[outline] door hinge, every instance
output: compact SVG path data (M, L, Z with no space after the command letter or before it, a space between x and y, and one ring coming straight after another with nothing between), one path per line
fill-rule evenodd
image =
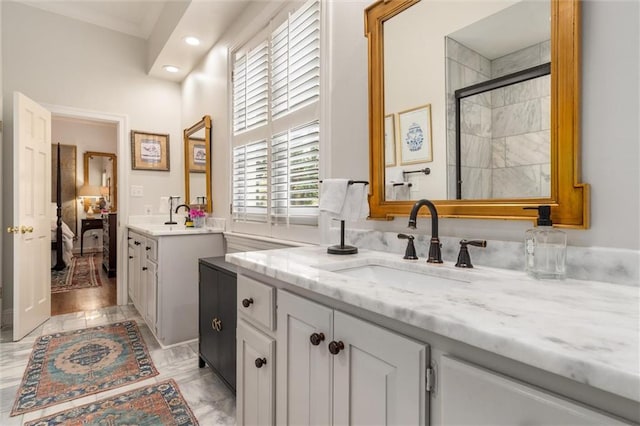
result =
M434 389L435 385L435 373L434 368L430 367L426 369L425 379L426 391L431 393Z
M230 203L230 207L229 212L231 216L233 213L233 205L234 204Z

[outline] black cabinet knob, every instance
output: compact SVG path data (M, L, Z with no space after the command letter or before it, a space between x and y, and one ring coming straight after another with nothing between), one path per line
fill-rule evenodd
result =
M129 259L133 259L133 256L129 255L131 256L128 256Z
M254 302L252 298L246 299L246 298L242 300L242 303L243 307L248 308L251 304L255 303Z
M344 344L341 340L337 342L333 341L329 343L328 348L330 353L334 355L336 355L342 350L344 350Z
M267 362L266 358L258 358L255 360L255 364L257 368L261 368L262 366L267 364Z
M143 272L144 271L148 270L148 268L146 267L142 267Z
M147 251L151 249L151 247L150 246L146 246L145 248Z
M131 237L127 237L127 240L131 240L133 238Z
M325 340L325 337L323 333L313 333L310 337L310 341L312 345L317 346L323 341Z
M138 241L134 241L135 246L136 245L140 245L142 243Z

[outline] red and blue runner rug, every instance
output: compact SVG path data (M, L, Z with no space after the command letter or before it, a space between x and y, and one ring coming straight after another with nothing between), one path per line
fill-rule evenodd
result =
M163 382L124 393L105 399L67 410L26 423L25 426L51 426L58 425L73 426L96 425L133 425L146 426L169 425L192 426L198 425L197 420L182 396L176 383L172 379Z
M21 385L18 390L11 416L51 406L63 402L115 388L156 376L158 372L153 363L135 321L125 321L113 324L41 336L35 343Z
M89 254L81 257L74 256L66 268L61 271L52 271L51 292L56 293L67 292L72 290L102 286L102 281L100 275L100 270L102 259L101 254Z

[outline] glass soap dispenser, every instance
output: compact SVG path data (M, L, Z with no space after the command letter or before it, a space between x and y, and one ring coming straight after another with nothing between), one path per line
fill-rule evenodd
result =
M551 207L546 205L542 205L537 207L525 207L525 209L538 210L537 227L527 230L525 234L525 271L531 276L537 279L564 279L566 276L566 265L565 267L567 237L565 232L552 227L551 214Z

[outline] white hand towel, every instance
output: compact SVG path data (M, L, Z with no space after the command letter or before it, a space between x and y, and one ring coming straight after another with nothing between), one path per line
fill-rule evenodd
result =
M402 182L404 181L403 168L399 167L386 167L385 170L385 182L390 183L398 182Z
M320 210L328 213L332 216L337 216L342 212L345 202L348 186L348 179L324 179L321 185L320 200L319 206Z
M352 221L368 217L369 213L369 208L367 196L368 191L366 185L359 183L355 183L348 186L343 209L338 217L341 220L348 220Z
M393 183L386 183L385 186L385 199L386 201L390 201L395 200L395 193Z
M395 186L394 189L394 200L409 200L410 198L410 187L408 183L404 183L401 185Z

